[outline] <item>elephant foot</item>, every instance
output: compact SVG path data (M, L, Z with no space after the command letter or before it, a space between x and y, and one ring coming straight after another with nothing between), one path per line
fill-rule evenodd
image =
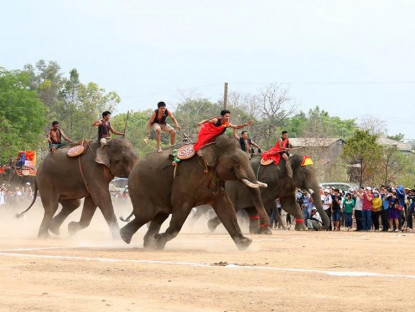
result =
M259 231L258 229L258 234L268 235L272 235L272 231L268 228L260 227Z
M124 228L123 228L119 231L120 237L125 243L130 244L130 243L132 239L132 234L129 232Z
M38 236L39 239L47 239L49 238L49 234L47 230L45 231L39 231Z
M307 228L304 224L304 223L297 222L295 225L295 230L298 231L306 231L307 229Z
M167 242L167 241L161 234L157 234L155 235L154 236L154 241L153 239L154 245L154 249L160 250L164 249Z
M214 232L216 229L218 225L215 221L216 220L209 220L208 223L208 228L210 232Z
M71 236L76 234L81 228L78 222L75 222L73 221L68 224L68 231Z
M53 223L49 226L49 232L50 230L53 234L57 235L60 235L60 226L57 225Z
M242 238L234 241L239 250L245 250L251 245L252 241L252 239L245 237Z

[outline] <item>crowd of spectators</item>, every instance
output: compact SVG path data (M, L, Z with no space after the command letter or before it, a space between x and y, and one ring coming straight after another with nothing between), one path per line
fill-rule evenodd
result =
M16 207L21 204L27 202L31 201L33 198L33 192L29 182L23 187L8 187L4 184L0 186L0 207Z
M345 192L335 188L321 188L321 201L323 208L330 220L330 225L327 230L330 231L340 231L342 228L347 231L382 231L386 232L401 231L413 231L413 219L415 203L415 189L404 188L403 186L391 187L380 186L380 188L364 187L357 189L351 189ZM298 202L304 214L305 223L310 230L321 230L322 220L313 202L312 198L308 192L299 190L296 196Z

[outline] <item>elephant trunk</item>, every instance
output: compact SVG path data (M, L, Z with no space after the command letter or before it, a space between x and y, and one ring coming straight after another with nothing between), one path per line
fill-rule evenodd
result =
M312 195L310 191L309 191L312 197L313 201L314 204L322 219L323 225L322 223L322 228L325 229L329 227L330 223L330 221L326 213L323 208L321 200L320 192L318 187L311 187L313 188L309 188L313 191Z

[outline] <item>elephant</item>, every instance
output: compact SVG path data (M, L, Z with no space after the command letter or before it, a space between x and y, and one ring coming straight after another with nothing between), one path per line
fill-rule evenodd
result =
M239 249L245 249L252 243L251 239L244 237L238 225L234 208L224 188L226 180L237 180L246 184L253 203L264 224L268 225L269 220L262 203L259 188L267 186L256 180L255 175L250 165L248 156L240 148L235 140L225 135L219 135L213 142L202 147L194 157L178 163L176 169L172 165L172 161L168 158L173 149L168 149L160 153L152 153L143 158L132 170L129 179L129 190L133 208L134 219L122 228L120 232L122 238L126 243L130 243L133 235L140 227L150 221L149 228L144 238L144 248L157 249L163 249L168 241L176 237L181 229L192 208L204 204L210 204L225 227ZM159 234L160 227L170 214L172 215L169 226L164 233Z
M257 179L267 184L268 188L261 188L261 195L265 209L269 212L276 207L275 199L279 198L283 209L297 219L295 230L305 230L304 219L303 213L296 200L295 193L296 188L305 189L309 191L312 197L314 203L323 221L323 229L329 227L330 221L322 206L319 185L316 179L315 169L312 165L302 166L303 155L294 154L288 159L293 171L293 179L288 176L286 170L285 161L283 158L278 165L273 164L266 166L261 165L260 158L254 158L250 161L252 168L256 174ZM227 181L225 188L236 210L246 209L250 218L250 232L259 232L257 213L254 208L254 204L246 190L246 186L238 181ZM213 232L220 223L219 218L215 217L208 221L208 227Z
M13 166L6 165L4 166L4 170L5 171L0 174L0 185L4 183L6 186L14 188L15 187L25 187L27 182L31 184L32 190L34 190L35 178L36 180L35 176L29 176L31 175L25 176L19 176L16 172L16 168Z
M134 151L132 145L126 138L109 140L107 144L101 147L100 142L91 142L83 155L72 158L67 156L68 150L77 144L71 144L61 148L57 149L55 153L49 153L38 168L35 186L36 190L34 198L30 206L23 212L19 216L27 212L35 202L38 189L45 212L39 230L38 237L43 238L49 237L49 230L55 234L59 234L59 228L69 214L80 206L81 199L85 198L81 217L79 222L72 222L68 224L69 233L73 234L89 225L97 206L101 210L114 238L119 237L119 228L111 200L109 189L109 182L115 177L128 177L130 172L138 160L138 157ZM62 203L62 210L55 216L59 203Z

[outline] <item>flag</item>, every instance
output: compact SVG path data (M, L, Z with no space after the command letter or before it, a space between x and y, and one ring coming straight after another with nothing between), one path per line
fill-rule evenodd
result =
M303 160L301 164L301 166L305 166L312 165L314 164L311 158L305 155L303 155Z

